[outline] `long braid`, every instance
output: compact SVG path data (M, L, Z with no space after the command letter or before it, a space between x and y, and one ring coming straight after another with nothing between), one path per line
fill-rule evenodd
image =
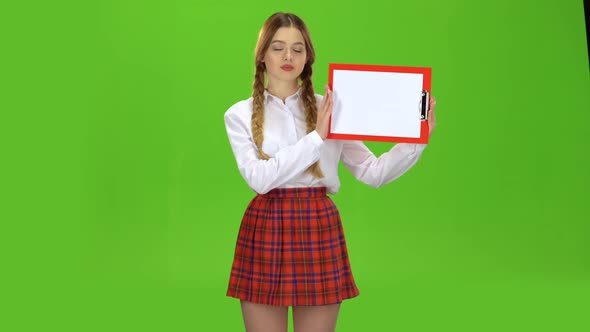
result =
M306 116L306 125L307 133L311 132L315 129L317 120L317 104L311 78L312 76L312 65L315 60L315 52L307 28L301 19L294 14L284 13L275 13L266 21L260 32L255 52L256 71L253 86L253 102L252 106L253 110L251 121L251 127L253 139L258 151L260 158L266 160L271 159L262 149L262 145L264 138L264 85L266 68L264 62L265 53L270 45L272 38L278 29L282 27L296 27L302 34L305 40L307 55L307 62L300 76L302 101ZM309 167L307 171L317 178L324 178L318 161Z
M317 121L317 112L318 112L316 99L311 78L312 76L312 67L310 63L307 63L304 68L300 76L301 82L301 89L302 101L305 111L307 130L307 134L315 130ZM307 171L317 178L323 178L324 176L319 164L319 160L317 162L310 166Z
M270 158L262 149L262 143L264 139L264 72L265 70L263 62L256 66L255 78L253 84L253 111L251 121L251 127L253 138L259 154L260 158L267 160Z

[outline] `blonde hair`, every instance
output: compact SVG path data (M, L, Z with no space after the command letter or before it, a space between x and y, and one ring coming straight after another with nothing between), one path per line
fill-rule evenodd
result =
M305 111L307 130L307 134L315 130L317 119L317 103L312 82L312 65L315 60L315 52L306 26L300 18L293 14L279 12L270 16L264 24L259 34L255 52L255 76L253 86L253 109L251 125L254 142L257 147L260 158L267 160L270 158L262 149L262 143L264 139L264 93L265 89L264 85L266 68L263 60L272 38L280 27L295 27L300 31L304 38L307 55L307 60L303 70L299 77L301 81L301 100ZM309 167L307 171L317 178L321 178L324 176L318 161Z

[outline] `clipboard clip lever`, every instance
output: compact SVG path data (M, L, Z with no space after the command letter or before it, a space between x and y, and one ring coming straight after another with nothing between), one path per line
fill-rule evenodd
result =
M420 105L420 120L423 121L427 120L428 116L429 108L429 92L425 90L423 90L421 94Z

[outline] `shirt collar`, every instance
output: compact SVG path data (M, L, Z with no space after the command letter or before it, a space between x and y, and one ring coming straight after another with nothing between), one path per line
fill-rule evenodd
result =
M273 95L266 89L264 91L264 96L265 104L269 102L274 98L277 100L282 102L282 100L280 98ZM301 87L299 87L295 93L287 97L286 100L295 99L299 99L301 95Z

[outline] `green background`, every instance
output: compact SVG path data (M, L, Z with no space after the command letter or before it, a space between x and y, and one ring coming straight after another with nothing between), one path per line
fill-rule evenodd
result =
M0 136L2 143L2 306L1 331L241 331L243 327L238 302L225 295L236 236L242 214L253 195L239 174L223 126L223 113L235 102L250 97L253 74L253 50L261 24L273 11L294 11L306 21L317 51L313 80L318 92L327 83L328 62L432 67L438 126L419 163L400 179L377 190L356 181L345 169L341 169L342 191L333 198L341 210L354 274L362 296L343 303L337 331L590 331L590 228L587 203L590 165L586 140L590 83L582 1L380 1L123 1L49 2L0 5L3 46ZM391 148L391 143L367 143L377 155Z

